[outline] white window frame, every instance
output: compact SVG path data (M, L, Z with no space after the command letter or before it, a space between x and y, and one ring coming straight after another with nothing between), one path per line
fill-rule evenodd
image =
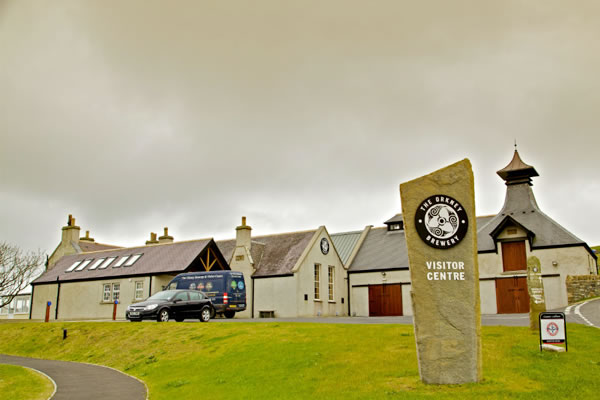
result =
M321 264L315 263L314 266L314 300L319 300L320 302L320 276Z
M335 278L335 267L330 265L329 267L328 265L328 299L330 302L334 302L335 300L334 286Z
M112 284L110 283L107 283L103 284L103 293L102 302L109 303L112 296L112 292L111 287L112 289ZM108 287L108 291L107 289Z
M120 283L113 283L112 286L112 302L120 300Z
M143 297L144 289L143 284L145 283L142 281L136 281L135 284L135 289L134 294L135 292L134 299L137 300L141 300L145 297Z

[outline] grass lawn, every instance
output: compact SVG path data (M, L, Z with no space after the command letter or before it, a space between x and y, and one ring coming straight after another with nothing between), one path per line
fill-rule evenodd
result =
M18 366L0 364L0 392L2 400L47 400L54 389L53 383L44 376L36 372L26 368Z
M555 399L591 399L600 397L600 329L574 324L568 324L569 353L539 352L537 335L522 327L483 327L483 356L484 378L483 383L449 386L423 385L418 374L413 328L409 325L373 325L294 323L89 323L0 323L0 353L43 358L90 362L114 367L144 380L149 387L151 399L250 399L376 399L385 398L430 399L502 399L506 398ZM68 340L62 341L62 328L68 329Z

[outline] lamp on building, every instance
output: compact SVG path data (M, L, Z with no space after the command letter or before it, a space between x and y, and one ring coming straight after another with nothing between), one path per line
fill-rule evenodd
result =
M556 261L552 261L552 265L555 267L559 266L558 265L558 262Z
M385 281L386 279L386 272L382 272L382 280Z

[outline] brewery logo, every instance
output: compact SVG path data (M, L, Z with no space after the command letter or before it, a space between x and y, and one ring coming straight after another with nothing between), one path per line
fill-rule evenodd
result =
M422 240L430 246L435 248L442 249L450 248L458 244L466 235L468 228L468 218L464 209L460 203L453 198L445 195L435 195L428 198L422 202L417 210L415 217L415 225L418 233Z

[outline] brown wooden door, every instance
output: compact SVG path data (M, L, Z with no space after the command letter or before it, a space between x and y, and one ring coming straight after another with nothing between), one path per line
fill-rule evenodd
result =
M389 285L369 285L369 316L402 316L402 288L400 284L393 284Z
M529 313L529 297L526 279L525 277L512 278L496 279L496 286L497 308L499 314L518 313Z
M502 243L502 248L503 270L505 271L526 270L527 268L525 241L520 241L518 242L506 242Z

